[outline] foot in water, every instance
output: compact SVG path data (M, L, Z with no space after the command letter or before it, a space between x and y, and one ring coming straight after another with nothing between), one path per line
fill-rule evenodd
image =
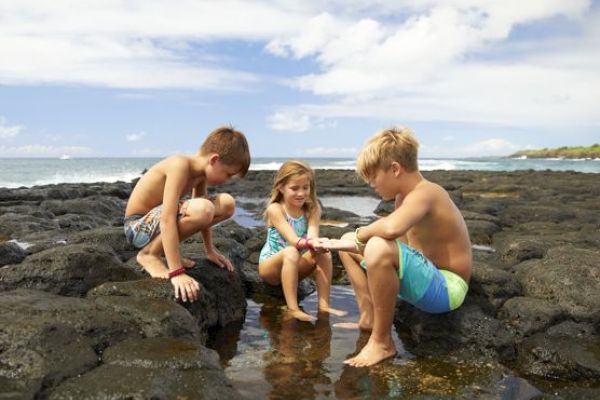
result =
M326 306L328 307L319 307L319 311L321 312L325 312L330 314L342 317L348 314L348 312L343 310L339 310L331 307Z
M299 309L294 310L288 309L288 311L289 315L298 320L302 321L311 322L316 320L316 318L306 313Z
M168 269L162 261L160 257L152 254L148 253L139 252L136 257L136 260L149 275L154 278L168 279Z
M370 339L369 340L366 345L357 356L344 361L344 364L356 367L364 367L371 366L390 358L396 355L396 350L393 341L390 339L388 343L380 343Z
M368 316L362 314L358 322L342 322L333 324L333 326L337 328L350 329L359 329L362 331L368 331L368 332L372 331L372 319Z

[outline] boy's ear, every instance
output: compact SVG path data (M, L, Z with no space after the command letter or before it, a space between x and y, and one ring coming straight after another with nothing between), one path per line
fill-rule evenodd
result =
M403 172L403 168L402 167L398 162L394 161L391 164L391 168L393 173L395 177L397 177Z
M219 154L215 153L214 153L210 155L209 159L209 163L210 165L214 165L216 162L220 160L220 158Z

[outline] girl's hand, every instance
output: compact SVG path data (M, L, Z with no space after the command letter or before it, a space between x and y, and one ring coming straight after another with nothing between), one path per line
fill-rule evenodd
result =
M211 250L213 251L207 252L207 258L212 262L216 264L221 268L225 268L229 271L232 272L234 269L232 264L230 260L216 250Z
M323 245L330 239L326 238L309 238L311 239L307 239L310 247L309 246L310 249L318 254L329 252L329 249L328 249Z

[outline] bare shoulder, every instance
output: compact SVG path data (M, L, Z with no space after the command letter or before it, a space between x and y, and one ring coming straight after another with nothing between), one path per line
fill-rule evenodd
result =
M283 215L284 213L283 208L280 203L274 202L269 205L266 209L266 213L269 218L270 218L277 215Z
M188 171L190 167L191 161L188 156L180 155L175 155L167 158L160 162L159 164L164 173L167 174L174 172L179 172L179 173Z

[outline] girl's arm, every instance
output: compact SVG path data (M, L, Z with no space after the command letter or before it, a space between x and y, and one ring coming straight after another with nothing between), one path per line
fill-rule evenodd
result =
M319 229L321 214L321 208L317 205L308 216L308 223L307 238L312 239L319 239Z
M295 246L300 238L297 235L292 227L287 220L282 206L278 203L273 203L267 207L266 213L267 219L271 225L277 229L282 236L290 245Z

